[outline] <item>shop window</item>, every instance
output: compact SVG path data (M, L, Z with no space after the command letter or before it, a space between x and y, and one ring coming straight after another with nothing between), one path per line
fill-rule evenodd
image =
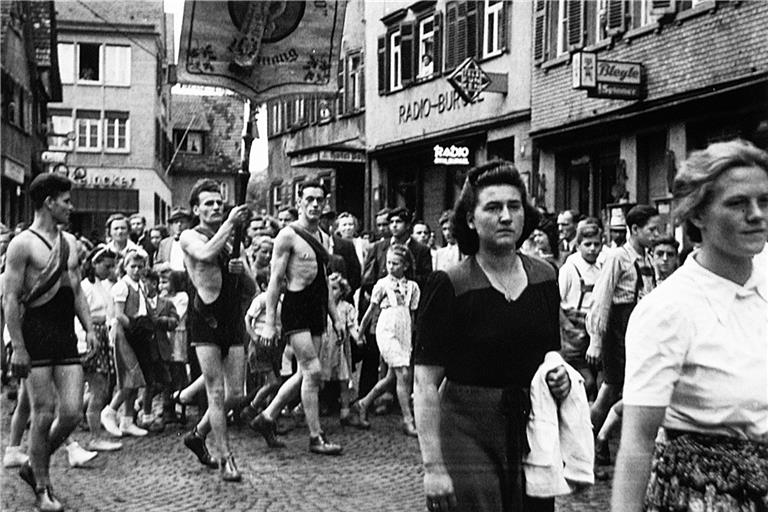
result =
M100 111L92 111L78 110L76 119L77 145L79 151L100 150L101 130Z
M104 121L105 127L105 149L110 150L125 151L129 150L129 112L106 112Z
M105 45L105 56L104 60L105 74L105 84L117 86L130 86L131 82L130 78L131 72L131 46L121 46Z
M389 47L389 75L390 79L389 84L389 90L392 91L402 87L401 58L401 34L400 30L396 30L388 35Z
M74 71L75 67L75 54L74 50L75 46L73 43L59 43L57 47L60 78L62 84L72 84L75 80L75 75Z
M504 4L502 0L485 0L484 9L485 13L483 21L483 57L489 57L497 55L501 53L503 48L504 26L505 20L503 14Z
M78 43L78 78L80 82L91 82L96 83L101 81L101 45L93 43Z
M204 137L202 132L196 131L189 131L185 134L182 130L174 130L174 144L178 151L196 154L203 154Z
M69 110L51 110L50 121L50 131L48 135L49 148L59 150L65 150L69 151L73 149L74 141L69 139L68 134L73 131L73 123L72 112Z

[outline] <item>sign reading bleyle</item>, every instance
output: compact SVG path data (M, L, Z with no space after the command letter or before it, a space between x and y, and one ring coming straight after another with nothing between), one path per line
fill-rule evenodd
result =
M634 100L643 98L644 93L644 70L642 64L633 62L606 60L600 60L594 53L584 52L574 54L572 62L572 89L586 89L589 97L597 98Z
M433 147L434 155L433 164L452 165L469 165L469 155L470 149L466 146L458 146L452 145L449 147L444 147L438 144Z

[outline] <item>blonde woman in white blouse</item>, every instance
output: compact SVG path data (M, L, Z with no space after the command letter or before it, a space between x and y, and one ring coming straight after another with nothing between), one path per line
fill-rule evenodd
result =
M710 145L706 150L693 152L675 179L674 187L676 220L685 224L690 240L701 243L700 249L689 256L683 266L641 301L631 316L626 337L626 374L622 439L617 461L612 501L614 511L667 510L682 502L693 508L710 502L718 510L745 510L768 497L768 480L765 471L768 448L768 264L768 154L748 142L737 140ZM663 426L667 440L653 449L658 427Z

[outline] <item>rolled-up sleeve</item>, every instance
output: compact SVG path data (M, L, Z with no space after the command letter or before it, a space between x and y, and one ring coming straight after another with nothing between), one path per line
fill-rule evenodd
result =
M623 398L626 405L665 407L669 405L676 384L680 376L685 358L690 344L691 329L686 327L687 317L679 304L663 296L657 297L652 293L638 304L630 318L626 333L626 368Z
M453 286L447 274L441 271L431 273L426 280L419 304L416 322L416 334L414 352L414 364L441 366L445 367L447 352L456 333L454 309L455 300L455 294Z

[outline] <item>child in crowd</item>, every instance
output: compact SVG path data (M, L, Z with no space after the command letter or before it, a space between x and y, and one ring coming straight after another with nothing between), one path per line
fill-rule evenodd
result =
M144 275L143 281L149 316L152 320L154 331L147 346L150 363L150 368L144 373L146 382L143 395L143 412L140 416L139 426L151 431L161 431L164 427L163 419L152 412L152 401L157 392L161 394L164 409L169 408L171 403L170 394L171 379L169 366L171 362L172 348L168 333L174 331L178 324L179 318L171 301L159 296L159 276L155 271L151 270Z
M160 280L160 295L172 302L179 318L178 324L175 330L169 334L171 346L171 358L168 364L171 380L171 389L175 392L185 388L189 382L186 369L187 357L186 317L189 300L188 294L184 291L186 275L183 271L172 271L169 266L165 271L159 272ZM180 417L176 414L173 401L164 404L163 419L165 423L186 423L186 414L185 405L182 404L182 413Z
M146 385L144 372L150 370L149 346L154 330L149 314L145 291L141 279L147 260L147 254L141 249L127 251L122 263L124 274L113 287L111 291L115 306L116 331L115 342L115 359L118 391L107 406L101 412L101 422L106 431L117 438L126 435L141 437L146 436L148 431L135 425L133 405L136 399L138 389ZM124 404L124 412L118 427L117 421L117 409Z
M285 341L281 335L280 313L282 300L282 293L278 301L276 319L276 335L274 344L266 346L261 341L261 336L266 319L266 292L261 292L253 300L245 316L245 327L251 339L249 344L247 361L250 371L256 374L256 381L262 383L250 403L243 408L239 417L258 432L257 428L252 423L267 403L272 395L277 392L282 383L279 374L283 352L285 347ZM272 448L285 447L284 443L273 439L268 446Z
M376 330L376 341L382 357L388 366L388 372L367 395L356 402L355 409L359 420L360 428L371 428L367 418L367 411L374 399L385 391L392 381L396 379L397 396L403 416L403 430L406 435L417 437L410 401L412 387L410 364L412 347L411 340L414 313L419 303L420 291L416 283L404 277L406 270L413 265L410 251L403 244L393 244L386 253L386 266L388 275L378 281L373 288L370 304L360 324L360 332L364 332L372 318L379 314Z
M358 343L357 311L352 304L343 299L352 291L349 282L336 272L328 276L328 284L330 291L331 299L335 302L338 315L346 324L347 336L340 338L333 327L333 322L329 319L319 352L319 359L321 363L323 382L339 381L341 406L340 413L340 423L344 426L358 426L358 418L350 415L351 388L350 387L353 371L351 352L351 343Z

